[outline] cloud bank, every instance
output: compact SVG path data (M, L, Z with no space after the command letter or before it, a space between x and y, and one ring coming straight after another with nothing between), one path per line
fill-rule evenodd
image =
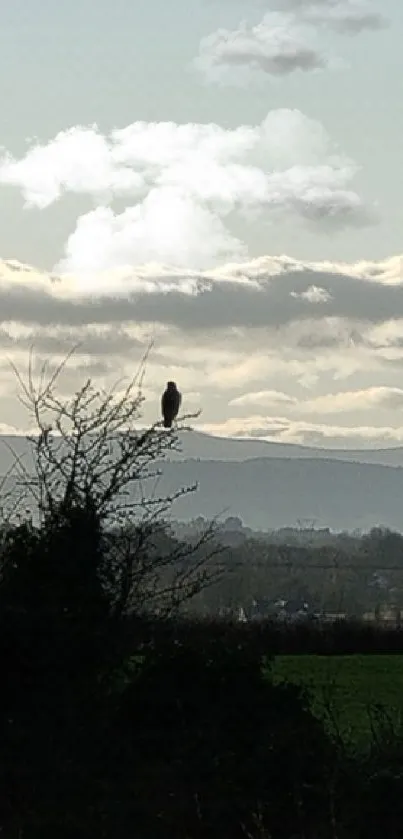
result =
M109 286L84 290L73 276L55 278L13 261L0 263L0 381L3 421L8 427L24 428L7 359L26 369L27 354L33 344L39 369L44 360L55 366L75 342L82 342L61 383L68 394L88 375L103 387L133 374L152 336L156 342L147 367L145 419L152 422L159 413L159 395L166 380L173 378L180 383L188 409L204 408L197 427L213 433L331 446L379 446L403 442L403 390L400 383L403 358L403 257L399 256L378 262L344 263L304 262L285 257L268 257L226 264L209 271L183 271L155 264L116 273Z

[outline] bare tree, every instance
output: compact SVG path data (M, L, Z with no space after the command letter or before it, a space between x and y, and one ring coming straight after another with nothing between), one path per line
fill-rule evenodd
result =
M31 351L26 382L12 364L21 389L20 399L39 433L28 437L32 448L34 468L33 474L17 459L18 487L28 489L34 500L40 524L54 515L68 517L73 509L87 511L95 516L102 528L104 560L103 579L109 589L115 615L121 615L134 610L151 609L164 614L178 608L205 587L215 582L223 574L218 558L220 551L214 521L191 546L175 540L169 522L171 508L178 499L197 490L197 484L179 489L170 495L158 494L163 462L170 451L179 450L178 431L190 430L185 423L199 414L178 417L177 429L163 429L160 421L146 428L138 428L143 403L142 386L150 347L134 377L119 394L117 382L109 392L95 388L89 378L71 398L61 399L56 392L58 378L74 351L76 346L47 378L45 365L42 369L39 384L35 384Z

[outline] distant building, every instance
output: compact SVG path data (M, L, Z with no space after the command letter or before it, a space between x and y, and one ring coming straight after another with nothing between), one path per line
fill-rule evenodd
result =
M310 619L312 613L307 602L301 599L285 599L281 598L274 600L267 598L261 598L259 599L254 599L246 611L247 618L250 620L261 620L268 619L293 622L293 621Z
M318 621L322 623L334 623L338 621L342 621L347 620L348 617L346 612L337 611L339 612L321 612L315 613L314 618Z
M362 615L362 619L367 622L377 623L383 625L396 626L400 627L401 623L401 608L395 605L382 604L377 606L374 610L366 612Z

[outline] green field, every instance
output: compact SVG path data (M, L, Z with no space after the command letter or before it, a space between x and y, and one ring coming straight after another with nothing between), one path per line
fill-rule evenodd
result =
M272 672L276 683L286 680L306 687L309 693L311 707L314 714L324 719L327 729L333 734L340 735L345 743L355 749L367 746L370 742L373 728L380 734L382 725L391 725L396 732L400 728L403 717L403 655L357 655L339 656L299 655L278 656L274 659Z

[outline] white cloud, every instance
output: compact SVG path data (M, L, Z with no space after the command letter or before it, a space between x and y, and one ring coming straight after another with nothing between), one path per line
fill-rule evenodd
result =
M21 160L15 160L10 153L4 152L0 167L0 183L21 186L27 207L46 208L60 198L64 192L92 195L96 198L107 197L111 194L128 194L132 196L141 195L145 187L143 175L128 167L115 157L113 148L99 132L97 126L86 128L78 126L61 132L47 145L35 144Z
M291 292L291 296L295 298L299 298L307 301L311 303L315 303L319 304L328 302L331 298L330 294L327 290L317 286L311 285L304 291L299 293L297 292Z
M394 411L403 409L403 389L399 387L374 386L363 389L339 391L334 393L329 393L309 399L302 399L283 392L269 390L248 392L227 402L229 407L277 409L280 405L287 411L289 419L297 414L328 415L341 414L345 415L358 412L378 410Z
M0 183L12 184L21 189L27 206L40 209L49 206L68 192L89 194L99 206L80 217L65 246L65 252L56 269L61 272L87 275L125 269L151 262L198 270L212 268L220 261L247 259L247 247L231 230L230 214L245 216L251 209L257 217L286 213L305 223L335 229L348 225L367 223L372 219L352 184L358 167L332 144L323 126L296 110L280 109L269 113L260 125L225 129L216 124L134 123L103 138L97 128L72 128L44 144L35 144L19 161L6 152L0 160ZM128 204L122 212L116 212L110 204L116 196ZM95 282L89 280L92 291Z
M229 401L229 406L239 406L241 407L251 405L266 407L274 406L280 404L286 404L291 405L295 404L296 399L280 391L267 390L262 391L251 392L235 398Z
M292 420L282 417L268 417L256 415L245 418L236 418L232 417L222 422L214 423L200 423L200 429L207 433L224 437L248 437L285 443L305 444L315 446L342 448L353 447L381 447L385 445L395 445L403 443L403 425L397 426L367 425L358 426L352 425L332 425L318 422L314 423Z
M192 267L196 254L198 264L201 269L209 268L217 258L225 260L235 255L239 258L246 257L246 247L227 231L220 218L177 189L153 189L141 204L116 215L109 207L101 207L81 217L66 246L66 255L54 269L62 273L83 273L91 275L109 271L117 267L148 263L154 261L161 264L177 264L184 267Z
M347 391L324 395L303 403L299 407L304 412L322 414L331 414L344 413L359 411L367 411L374 408L390 410L403 409L403 389L396 387L390 387L380 386L378 387L370 387L366 389L353 391Z

